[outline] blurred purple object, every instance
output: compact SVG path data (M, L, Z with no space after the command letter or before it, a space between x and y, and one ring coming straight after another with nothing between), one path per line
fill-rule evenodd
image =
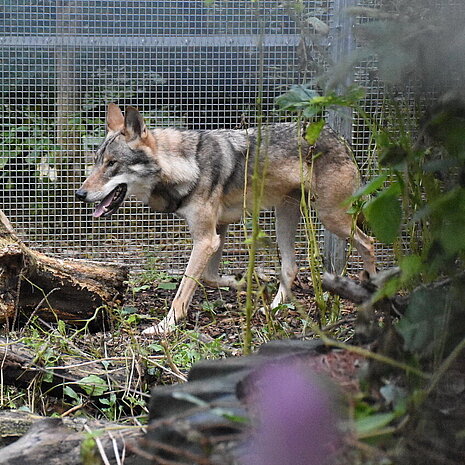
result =
M254 384L258 391L252 395L257 403L252 406L258 413L258 423L256 431L252 436L248 448L247 465L322 465L327 463L339 442L339 435L328 392L321 380L307 371L303 374L302 366L292 365L285 366L281 364L265 367Z

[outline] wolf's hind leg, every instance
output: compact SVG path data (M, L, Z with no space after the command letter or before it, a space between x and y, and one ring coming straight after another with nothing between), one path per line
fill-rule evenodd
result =
M352 162L342 162L336 157L332 162L318 165L318 171L316 182L313 186L315 197L314 205L317 211L319 219L326 229L345 240L352 238L353 244L362 258L365 270L371 275L376 274L376 270L373 239L362 232L353 222L353 217L347 211L346 201L357 189L359 176L357 168ZM333 154L328 153L330 161ZM323 162L324 156L319 160Z
M353 244L363 260L364 268L370 276L374 276L376 273L376 263L374 252L373 238L367 235L357 226L353 227L353 219L350 215L346 213L345 208L339 206L338 208L331 211L325 210L320 210L318 215L320 220L325 227L327 229L343 239L348 239L352 238Z
M355 247L362 258L364 265L364 269L368 272L369 276L374 276L376 273L376 261L374 251L374 239L370 236L366 235L357 225L353 240Z
M281 265L280 282L278 291L271 304L271 308L275 308L279 305L292 300L292 293L291 288L298 271L295 254L295 240L296 232L300 217L300 204L298 198L286 198L282 204L276 207L275 211L276 219L276 233L278 246L281 257Z
M228 287L237 288L240 286L240 282L233 276L223 275L222 277L219 273L219 269L224 245L229 224L221 224L217 226L217 233L220 239L220 243L218 249L211 257L203 273L202 280L205 285L216 288L219 287Z

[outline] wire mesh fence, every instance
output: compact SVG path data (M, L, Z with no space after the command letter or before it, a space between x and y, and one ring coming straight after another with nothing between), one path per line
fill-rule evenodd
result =
M181 272L187 262L190 239L183 221L172 215L154 213L131 198L111 219L92 220L90 208L77 202L73 196L93 161L93 151L104 136L106 105L110 102L138 106L151 126L177 126L196 129L233 128L245 123L254 125L259 111L269 122L280 117L274 110L274 99L293 84L308 81L325 66L325 55L332 38L305 40L313 32L309 18L316 18L331 29L337 16L334 0L309 0L294 2L235 0L226 1L166 0L3 0L0 27L1 130L0 151L1 180L0 197L2 208L19 232L33 246L47 253L98 260L126 262L138 270L150 259L171 272ZM233 272L243 270L247 260L244 225L231 228L224 256L224 267ZM372 169L369 134L361 121L355 119L353 125L353 145L359 163L366 174ZM375 81L366 81L370 70L366 66L355 74L370 90L367 101L368 111L377 112L383 92ZM265 269L273 269L278 252L274 249L263 252L258 262ZM264 212L261 219L264 232L274 237L273 212ZM298 255L304 264L307 249L304 232L300 229L297 244ZM391 251L378 245L376 254L385 265L391 261ZM356 270L361 264L355 256L349 268ZM322 241L323 233L320 225L317 232Z

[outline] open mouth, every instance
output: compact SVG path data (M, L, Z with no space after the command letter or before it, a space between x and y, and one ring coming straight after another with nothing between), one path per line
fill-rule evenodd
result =
M93 213L94 218L102 217L106 217L111 215L116 212L124 200L127 192L127 184L122 183L124 184L120 184L112 191L98 204Z

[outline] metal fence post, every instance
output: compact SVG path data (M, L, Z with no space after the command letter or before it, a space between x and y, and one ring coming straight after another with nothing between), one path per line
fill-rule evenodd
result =
M348 7L356 5L354 0L334 0L333 4L334 12L334 20L331 29L331 58L334 63L338 63L345 59L355 48L355 43L353 35L353 23L352 19L345 11ZM345 265L346 257L346 241L339 238L325 229L324 234L324 264L326 269L330 272L337 273L341 273ZM352 110L347 108L329 112L328 122L333 129L350 143L352 139ZM344 84L349 85L352 83L353 77L348 75Z

